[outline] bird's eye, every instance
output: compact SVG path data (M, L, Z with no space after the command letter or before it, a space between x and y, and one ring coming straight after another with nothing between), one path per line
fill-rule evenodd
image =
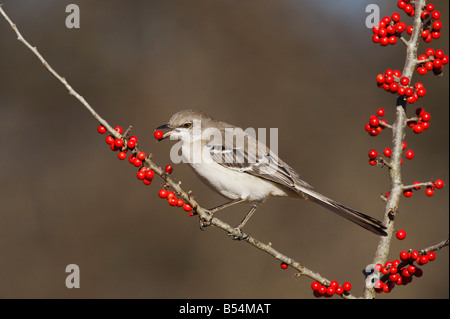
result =
M184 128L190 128L192 124L191 122L187 122L182 125Z

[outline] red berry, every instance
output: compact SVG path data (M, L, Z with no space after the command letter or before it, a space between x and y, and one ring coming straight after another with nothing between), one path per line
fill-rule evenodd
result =
M105 132L107 131L106 128L104 126L100 125L99 127L98 125L97 131L101 134L107 133Z
M418 186L414 187L414 190L420 190L421 188L421 186ZM412 185L416 185L421 183L417 181L416 181L412 183L414 184Z
M407 269L403 269L401 274L403 278L404 277L410 277L411 275L411 274Z
M414 152L412 150L408 150L405 155L407 159L413 159L414 157Z
M135 157L133 160L133 163L132 164L136 167L140 167L142 165L142 161Z
M169 191L171 192L168 192L167 197L167 199L175 198L175 193L173 191Z
M130 154L128 158L129 159L129 163L132 164L134 163L135 158L136 158L134 154Z
M132 149L136 146L136 142L133 140L128 140L127 143L127 148Z
M389 44L389 38L387 37L381 37L380 40L380 44L383 46L385 46Z
M286 263L282 262L280 266L280 267L284 270L288 268L288 265Z
M191 205L186 203L183 205L183 208L186 212L190 212L192 209Z
M177 205L178 207L182 207L184 205L184 201L182 199L178 199Z
M145 178L144 177L143 182L145 185L150 185L152 182L153 181Z
M419 265L423 265L427 263L428 263L428 259L427 255L421 255L418 259L418 261L417 261Z
M424 112L421 117L422 117L422 120L426 122L427 122L431 119L431 115L427 112Z
M409 253L406 251L401 251L400 254L400 259L404 261L405 260L409 259Z
M384 83L385 80L384 75L380 74L378 74L376 78L377 82L380 84Z
M423 273L422 269L421 269L417 267L415 273L413 274L417 277L420 277L424 274Z
M410 4L406 4L404 8L405 13L408 13L406 14L411 15L413 13L414 9L414 7Z
M331 281L329 287L335 288L339 286L338 282L336 280L332 280L334 281Z
M407 270L410 274L414 274L416 271L416 267L413 265L408 265Z
M436 10L432 11L432 18L436 20L439 20L441 16L440 12Z
M400 79L400 83L404 86L408 85L410 81L408 77L403 77Z
M146 153L144 152L140 152L137 154L137 158L142 161L146 158Z
M165 189L161 189L158 194L160 198L166 198L168 195L168 191Z
M369 159L369 163L371 166L375 166L377 164L377 160L373 159L371 159L370 161Z
M143 180L145 177L145 172L143 171L138 171L137 176L137 177L139 180Z
M439 21L434 21L432 26L433 30L436 30L437 31L441 29L442 27L442 23Z
M393 273L395 274L391 274L389 277L389 278L392 282L396 282L400 277L401 276L397 273Z
M112 144L114 143L115 139L112 135L108 135L105 140L107 144L111 145Z
M409 259L413 261L417 259L419 256L419 252L418 254L417 250L412 250L414 251L411 251L409 255Z
M413 126L413 132L417 134L421 133L422 131L423 133L423 126L419 124L417 124Z
M326 293L327 289L328 288L322 285L318 288L317 292L321 295L327 294Z
M152 180L154 177L154 171L150 169L149 169L147 170L146 170L145 174L145 178L149 180Z
M430 3L431 4L427 4L426 9L427 10L431 12L434 10L434 5Z
M438 59L442 59L444 56L444 51L440 49L438 50L436 50L434 54L435 58Z
M368 155L370 159L375 159L377 156L378 155L376 150L373 149L369 151Z
M433 48L429 48L427 49L426 49L425 53L426 57L430 57L430 56L434 55L434 50ZM421 60L420 58L422 55L417 59ZM424 60L427 58L423 59Z
M383 108L379 108L377 111L377 115L382 117L383 116L385 115L385 110Z
M121 160L123 160L127 157L126 152L123 151L118 153L118 158Z
M162 131L158 130L157 129L154 133L154 137L158 140L161 140L162 139L164 134L163 133Z
M346 290L347 292L351 290L352 286L351 283L347 282L345 282L342 286L345 292Z
M435 39L439 39L440 37L440 32L438 31L435 31L431 32L431 38Z
M397 40L397 37L395 36L390 36L388 39L388 43L393 45L396 44ZM394 31L395 33L395 30Z
M123 146L123 141L120 139L115 139L114 144L114 146L118 149L122 148Z
M396 235L397 239L402 240L406 238L406 232L404 230L401 230L397 231Z
M336 294L341 295L344 293L344 290L342 286L339 286L335 288L335 290Z
M165 171L169 174L171 174L173 171L173 167L171 165L167 165L165 168Z
M405 5L406 7L406 2L402 0L398 1L397 4L398 8L403 9L404 9Z
M178 202L178 199L174 197L170 197L172 198L168 199L169 205L172 206L177 206Z
M418 96L418 97L422 97L426 95L426 90L425 88L421 88L416 91L416 92Z
M444 181L441 179L437 179L433 184L435 188L440 189L442 189L444 186Z
M430 16L430 12L426 10L425 10L423 11L422 11L421 15L421 19L423 20L427 20Z
M387 148L383 150L383 152L386 157L390 157L392 153L391 149Z
M403 191L404 196L408 198L412 196L413 194L412 190L411 189L407 189Z
M314 281L311 285L312 290L316 291L322 286L318 281Z
M399 13L394 13L391 15L391 19L395 22L399 22L401 17Z
M433 68L436 69L440 69L442 67L442 63L440 59L435 59L433 62Z
M120 134L124 133L123 132L123 131L122 127L118 126L113 129L115 130Z
M375 33L372 37L372 41L375 43L379 43L380 41L380 39L378 35L376 34Z
M417 68L417 72L421 75L425 75L427 72L428 71L427 68L423 67L424 66L420 66Z
M373 115L371 116L370 117L369 122L372 127L377 127L379 124L379 118L377 116Z
M435 260L436 256L436 255L435 253L431 251L432 252L428 252L427 256L429 261L431 261Z
M429 197L433 196L434 192L434 188L432 187L427 187L426 192L425 190L425 194Z
M328 296L331 296L335 294L335 288L332 287L328 287L326 292Z

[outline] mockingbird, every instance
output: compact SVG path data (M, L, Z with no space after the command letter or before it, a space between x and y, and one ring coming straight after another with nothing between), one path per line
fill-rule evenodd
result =
M180 140L182 157L184 162L188 162L198 177L213 189L232 201L209 210L211 220L214 213L222 209L238 203L247 202L253 205L242 221L236 228L237 232L242 236L242 229L259 205L271 196L287 197L310 200L317 203L335 213L378 235L386 236L385 227L380 221L341 204L315 191L312 186L305 182L297 172L283 161L269 148L263 143L241 129L221 121L214 120L203 112L192 110L183 110L176 113L170 118L169 123L158 127L157 129L171 129L164 134L162 139L169 137L174 140Z

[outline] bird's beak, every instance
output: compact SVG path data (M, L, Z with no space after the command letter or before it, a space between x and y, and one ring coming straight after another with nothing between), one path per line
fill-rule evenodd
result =
M164 133L163 137L158 141L161 141L165 139L171 135L174 131L174 129L173 129L168 125L170 124L165 124L163 125L162 125L156 128L155 130L167 129L171 129L171 130L165 133Z

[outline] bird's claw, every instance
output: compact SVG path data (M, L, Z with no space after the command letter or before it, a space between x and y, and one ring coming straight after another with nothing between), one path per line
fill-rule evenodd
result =
M232 232L228 233L228 236L231 236L233 240L244 240L248 238L248 235L243 233L241 228L239 227L235 227Z

